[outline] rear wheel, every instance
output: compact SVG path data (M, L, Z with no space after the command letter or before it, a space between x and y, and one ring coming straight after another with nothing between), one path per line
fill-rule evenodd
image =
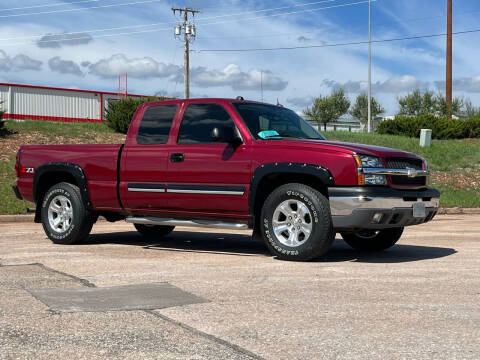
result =
M365 230L355 233L342 232L341 235L344 240L353 248L357 250L373 252L381 251L389 248L395 245L402 235L404 228L395 228L380 230Z
M261 227L264 240L270 251L280 259L299 261L307 261L319 257L329 250L335 237L332 225L329 202L320 192L304 184L292 183L281 186L272 192L266 200L263 206L261 218Z
M87 210L82 199L80 191L78 187L69 183L64 182L53 185L46 193L41 204L41 212L42 224L46 234L55 244L73 244L78 243L84 240L88 237L93 225L94 220Z
M175 227L173 226L154 225L140 224L134 224L136 230L144 236L149 237L162 237L166 236L173 231Z

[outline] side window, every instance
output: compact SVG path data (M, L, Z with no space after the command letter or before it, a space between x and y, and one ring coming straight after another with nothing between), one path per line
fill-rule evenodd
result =
M160 105L158 106L152 106L147 108L141 121L140 124L137 136L137 144L163 144L167 142L174 117L177 109L177 105Z
M227 112L222 106L215 104L191 104L186 108L179 130L178 143L183 144L213 143L211 136L212 131L214 127L230 127L235 130L235 125L229 114Z

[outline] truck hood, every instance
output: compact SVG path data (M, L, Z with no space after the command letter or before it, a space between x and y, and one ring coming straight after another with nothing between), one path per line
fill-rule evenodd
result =
M277 142L282 142L282 146L304 147L311 148L317 148L321 149L330 148L331 150L344 152L353 154L356 153L380 157L397 157L420 158L413 153L391 148L378 146L335 141L319 140L295 139L284 139ZM267 140L271 143L273 140Z

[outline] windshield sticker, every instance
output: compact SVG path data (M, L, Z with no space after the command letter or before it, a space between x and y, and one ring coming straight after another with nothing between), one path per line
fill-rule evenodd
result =
M258 136L263 139L274 138L281 138L281 137L277 131L273 130L269 130L265 131L262 131L258 133Z

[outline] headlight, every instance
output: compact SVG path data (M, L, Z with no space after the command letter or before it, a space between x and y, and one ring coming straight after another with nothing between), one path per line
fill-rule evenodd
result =
M384 167L381 161L378 157L363 155L359 154L358 156L360 160L361 164L362 167L375 168L382 168Z
M387 185L387 179L385 175L366 175L362 173L361 168L382 168L384 167L381 161L378 157L359 154L358 155L354 155L357 165L359 169L358 180L358 185Z

